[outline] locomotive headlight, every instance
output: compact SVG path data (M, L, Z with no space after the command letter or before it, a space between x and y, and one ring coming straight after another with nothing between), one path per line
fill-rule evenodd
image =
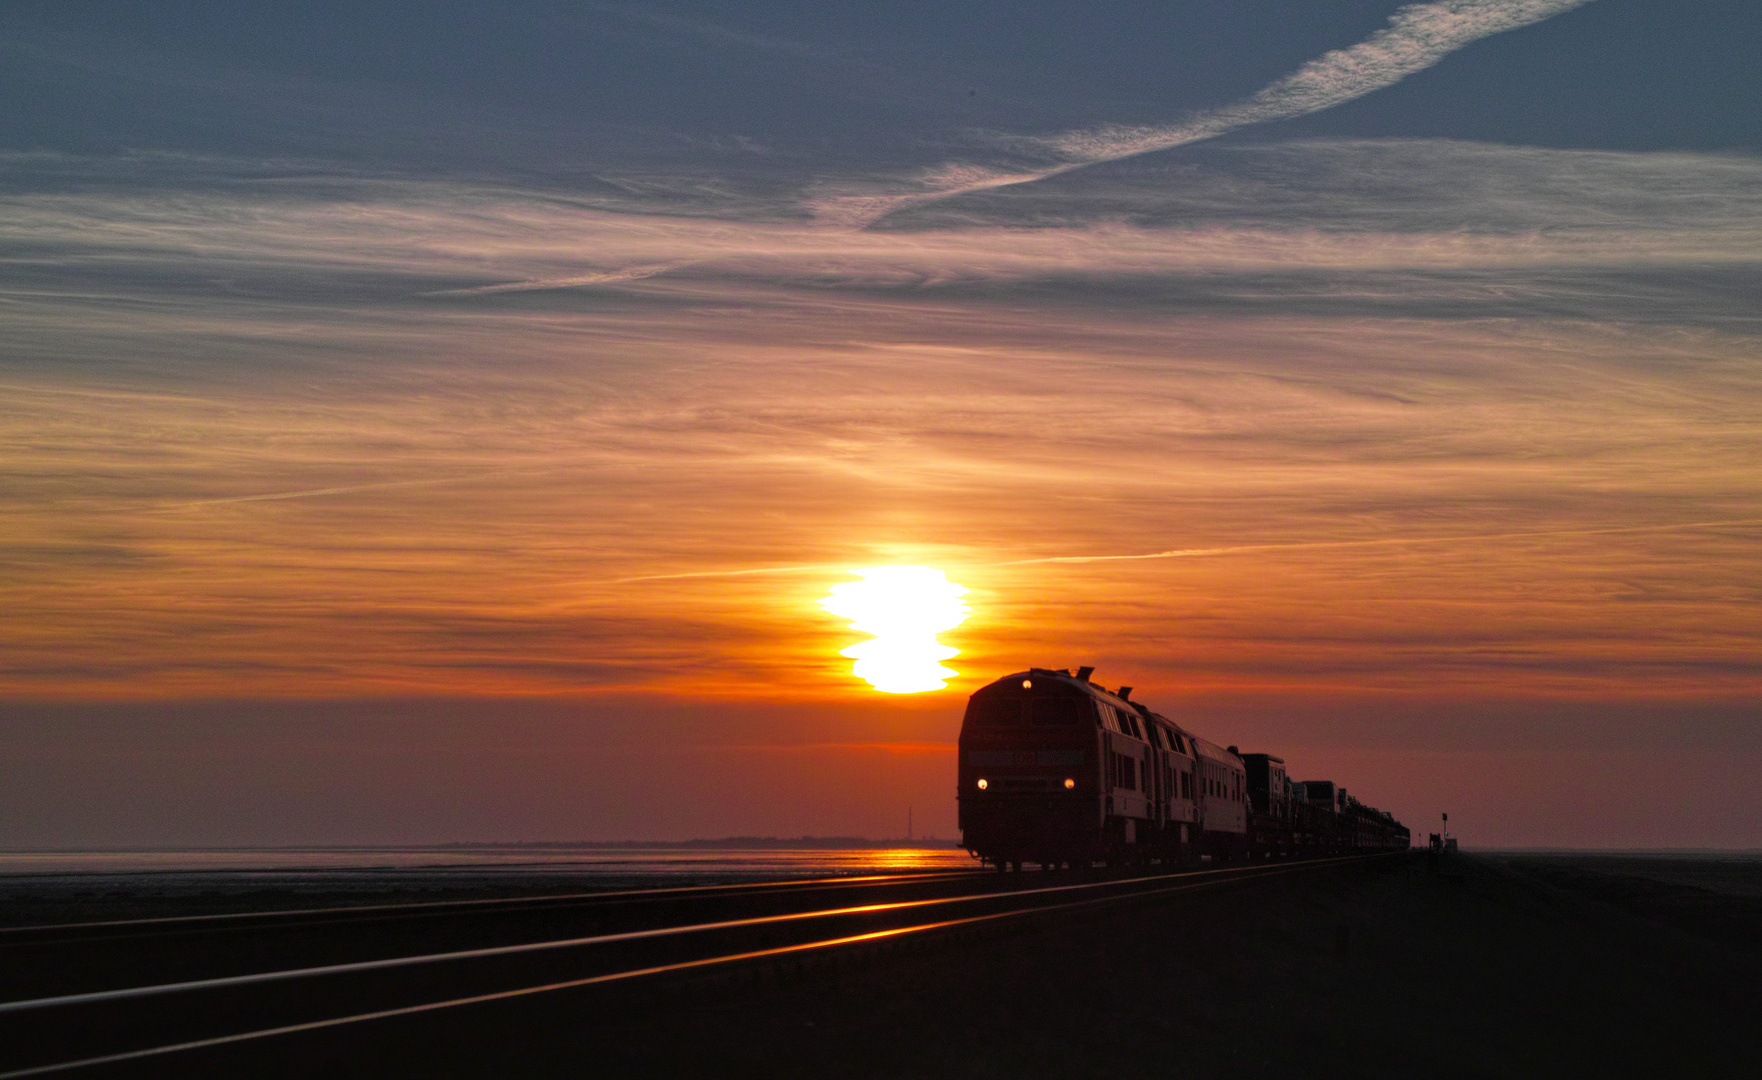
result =
M1032 681L1029 679L1024 679L1021 684L1023 689L1032 689Z
M984 778L977 779L977 789L984 790L988 788L988 780Z
M1075 785L1075 781L1071 778L1066 778L1064 781L1064 786L1067 790L1074 789Z

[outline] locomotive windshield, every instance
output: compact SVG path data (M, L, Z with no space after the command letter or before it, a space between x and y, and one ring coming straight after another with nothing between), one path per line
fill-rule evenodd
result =
M966 715L967 723L975 727L994 728L1047 727L1064 727L1077 726L1090 716L1086 697L1038 695L1017 690L1012 693L980 693L972 698Z

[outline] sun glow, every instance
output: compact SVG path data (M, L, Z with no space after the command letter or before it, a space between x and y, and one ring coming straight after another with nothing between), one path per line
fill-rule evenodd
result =
M850 570L862 580L835 585L820 605L830 613L852 619L851 629L872 635L872 639L841 650L840 655L856 660L853 673L883 693L909 694L944 689L947 678L959 674L941 663L957 655L959 650L939 643L936 636L963 623L971 611L961 599L969 590L948 580L943 572L929 567L904 565Z

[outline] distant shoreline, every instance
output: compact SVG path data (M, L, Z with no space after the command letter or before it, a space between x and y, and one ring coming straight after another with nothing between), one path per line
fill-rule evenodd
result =
M105 856L122 855L428 852L541 852L741 850L961 850L960 841L936 837L912 838L734 836L675 840L538 841L459 841L443 843L414 843L123 847L87 848L0 848L0 858L38 856ZM1483 855L1762 859L1762 848L1682 848L1464 847L1463 851Z
M933 837L912 839L876 839L857 837L772 837L738 836L722 838L706 838L671 841L638 840L563 842L465 843L434 845L436 850L453 850L479 848L495 848L517 850L543 849L590 850L651 849L889 849L960 848L958 841Z

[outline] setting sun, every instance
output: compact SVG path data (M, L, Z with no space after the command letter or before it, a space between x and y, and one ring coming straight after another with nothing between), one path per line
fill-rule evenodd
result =
M883 693L908 694L944 689L947 678L959 674L941 663L959 654L957 649L941 644L935 635L961 625L971 611L961 599L969 590L948 580L943 572L929 567L904 565L851 570L863 580L835 585L820 605L830 613L852 619L851 629L872 635L872 639L841 650L840 655L856 660L853 673Z

